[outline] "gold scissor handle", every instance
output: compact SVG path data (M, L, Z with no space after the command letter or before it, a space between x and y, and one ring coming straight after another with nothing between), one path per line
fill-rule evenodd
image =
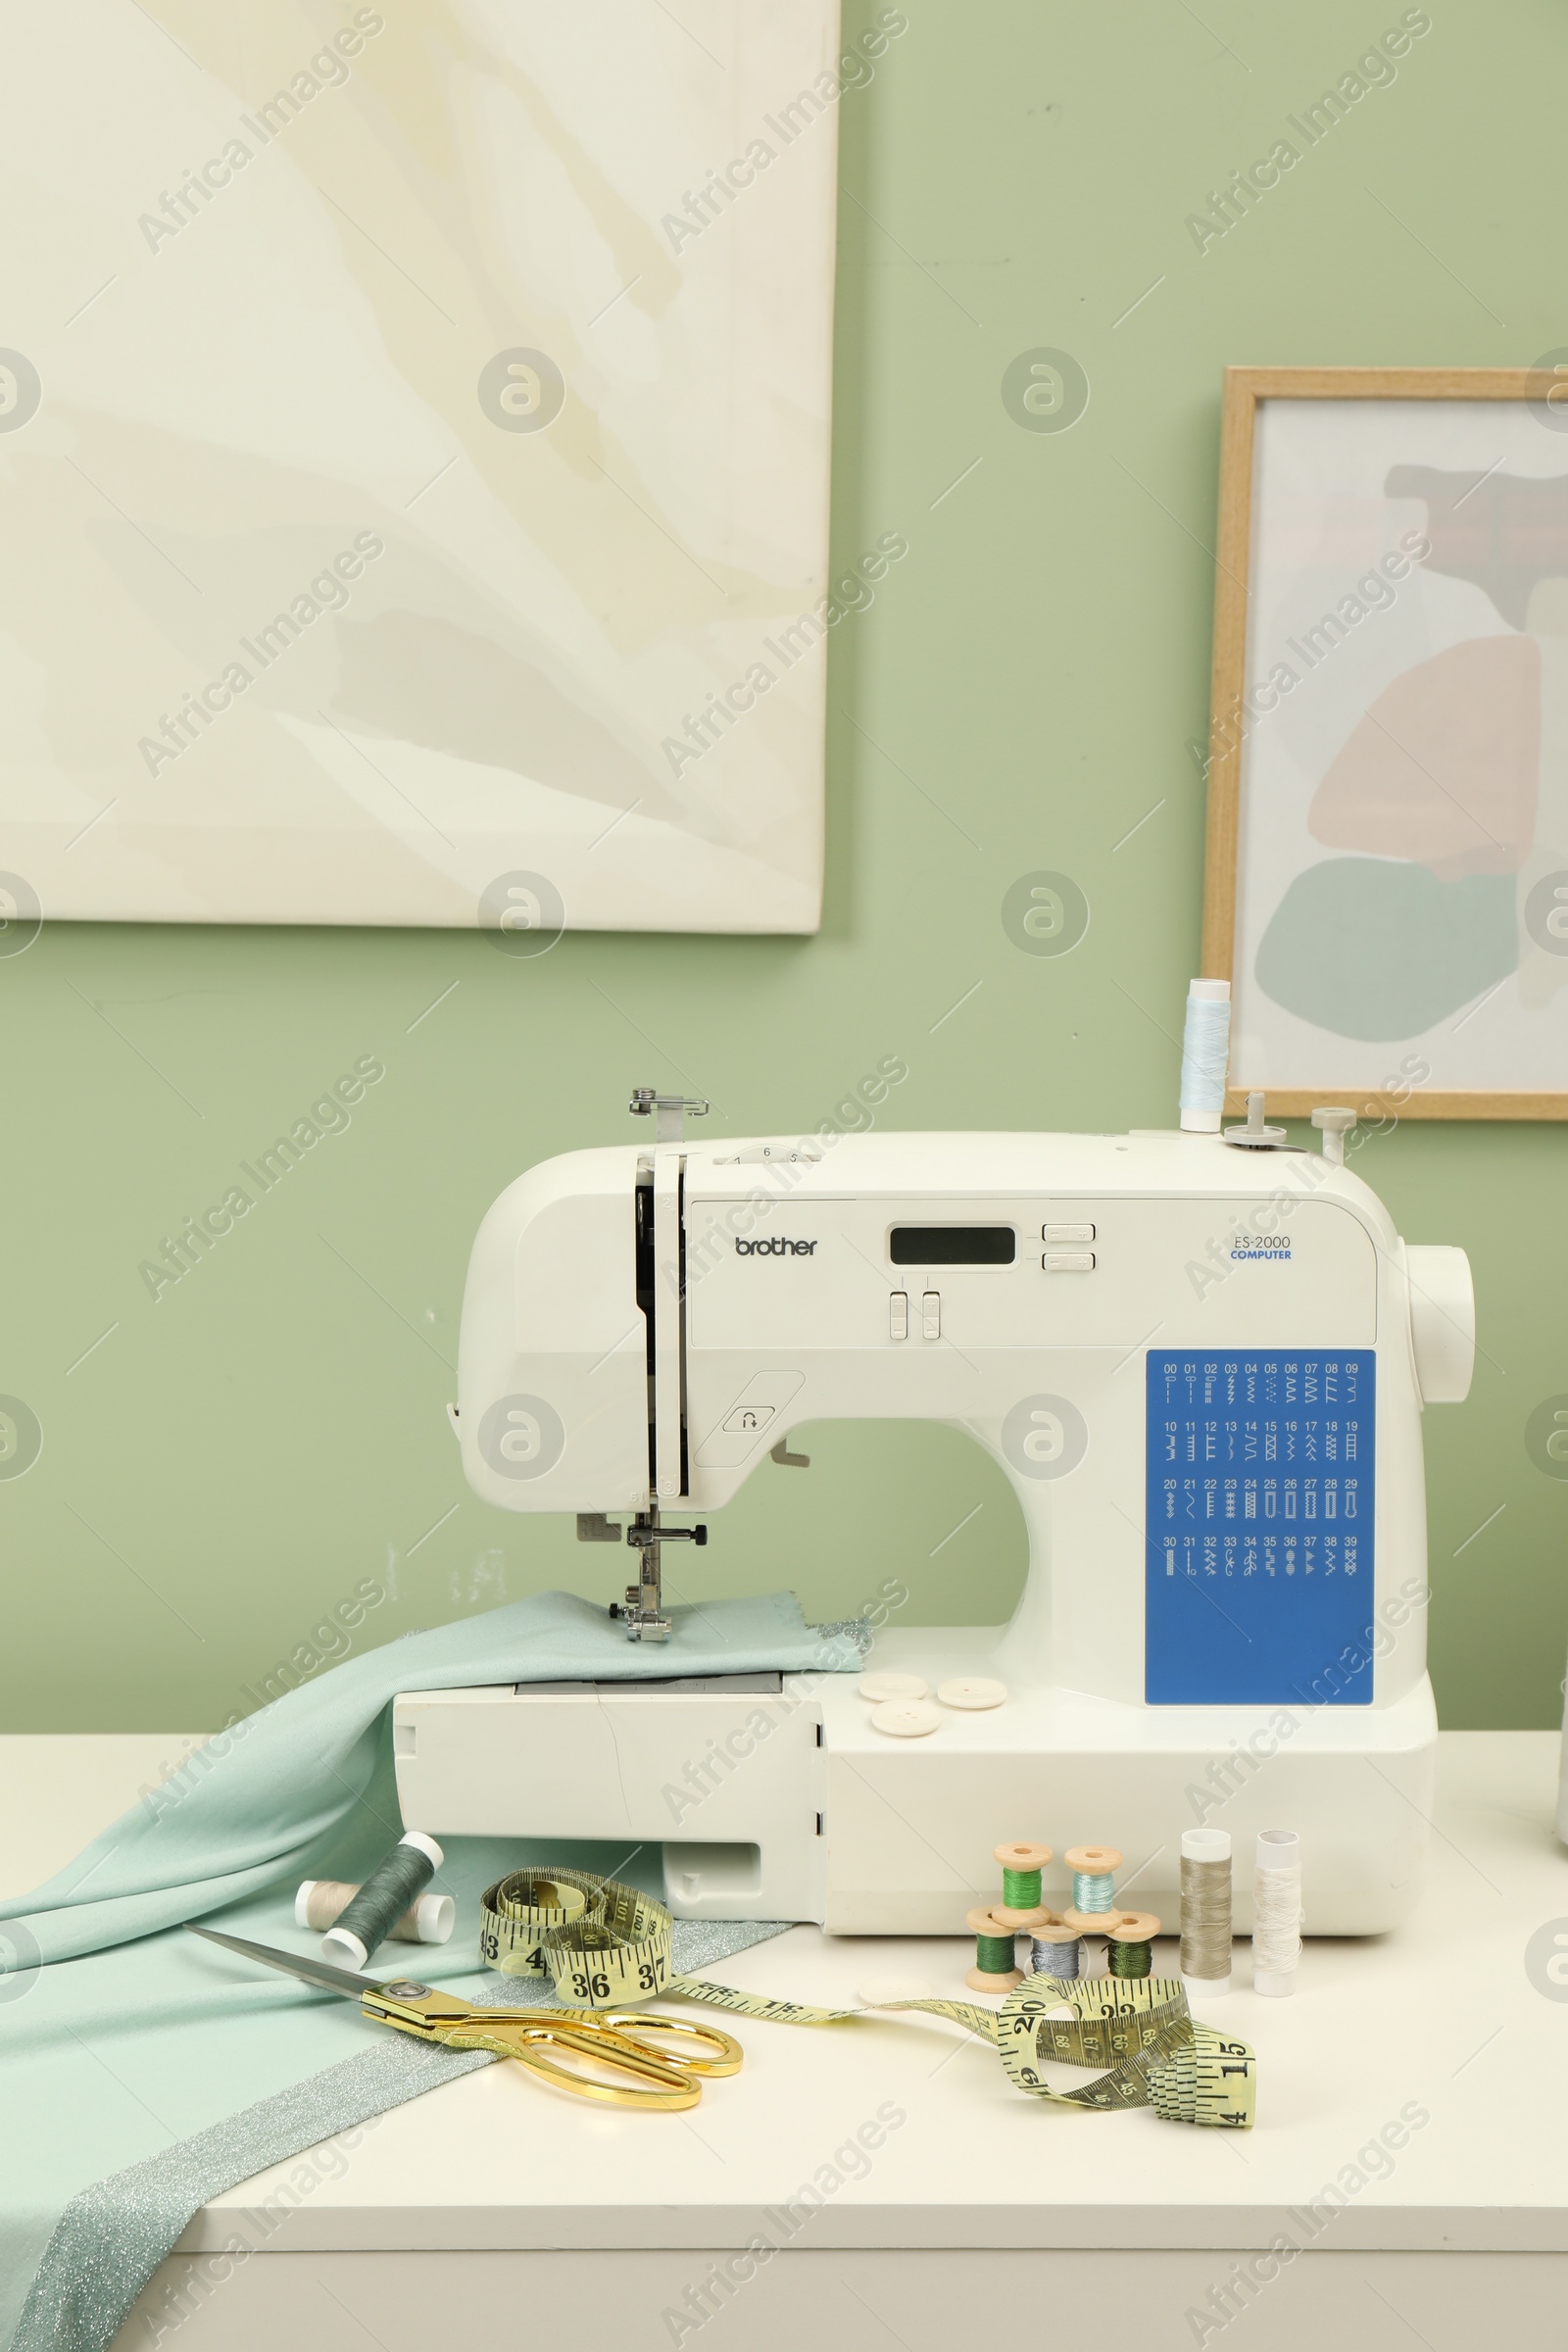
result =
M701 2084L690 2070L668 2063L650 2048L599 2021L595 2013L569 2014L500 2021L491 2016L440 2027L437 2037L450 2047L485 2049L518 2062L559 2088L581 2097L641 2109L676 2111L693 2108L701 2098ZM586 2064L560 2064L556 2054L568 2055Z
M685 2072L707 2078L729 2077L739 2072L745 2060L741 2044L714 2026L640 2009L564 2013L574 2020L598 2020L628 2040L639 2042Z

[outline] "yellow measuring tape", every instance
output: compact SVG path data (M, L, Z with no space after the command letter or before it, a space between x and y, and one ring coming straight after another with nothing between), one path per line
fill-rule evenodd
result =
M958 2001L918 1999L830 2011L761 1996L671 1971L672 1918L662 1904L618 1882L590 1873L537 1868L514 1873L482 1896L480 1953L486 1964L506 1975L549 1977L563 2002L581 2009L619 2006L663 1994L773 2023L821 2026L887 2011L915 2011L945 2017L994 2044L1014 2086L1035 2097L1101 2111L1147 2105L1165 2120L1245 2129L1255 2120L1255 2057L1249 2044L1193 2021L1179 1980L1025 1978L997 2011ZM1106 2069L1081 2089L1061 2091L1047 2084L1040 2069L1053 2062Z

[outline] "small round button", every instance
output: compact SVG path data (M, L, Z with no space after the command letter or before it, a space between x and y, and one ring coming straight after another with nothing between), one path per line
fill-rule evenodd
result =
M893 1672L870 1672L860 1678L858 1686L860 1696L874 1703L897 1700L923 1700L929 1696L929 1686L925 1680L917 1676Z
M892 1737L911 1739L927 1736L941 1728L942 1718L938 1709L925 1700L898 1699L876 1705L870 1717L871 1727L879 1733Z
M938 1686L937 1696L943 1705L959 1710L984 1710L998 1707L1005 1702L1007 1695L1006 1686L1001 1682L982 1678L965 1677L951 1679Z

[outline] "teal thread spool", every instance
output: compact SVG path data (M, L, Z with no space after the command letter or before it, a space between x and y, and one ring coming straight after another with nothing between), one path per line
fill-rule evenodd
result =
M1100 1845L1087 1845L1067 1850L1064 1859L1073 1873L1073 1908L1080 1913L1093 1915L1103 1914L1111 1909L1114 1897L1114 1873L1124 1858L1117 1849Z
M1114 1978L1133 1980L1146 1979L1152 1975L1152 1940L1159 1933L1160 1923L1156 1915L1123 1912L1114 1915L1106 1928L1107 1974Z
M976 1958L974 1967L967 1974L966 1983L972 1989L991 1992L1007 1992L1023 1979L1015 1964L1015 1928L992 1907L972 1909L967 1915L966 1924L976 1936Z

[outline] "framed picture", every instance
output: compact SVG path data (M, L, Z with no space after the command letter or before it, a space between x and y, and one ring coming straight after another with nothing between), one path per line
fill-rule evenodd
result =
M1334 1102L1422 1118L1568 1119L1568 368L1527 369L1235 368L1226 370L1219 505L1202 971L1232 980L1231 1084L1238 1108L1251 1087L1287 1115Z
M7 161L32 202L15 242L0 366L0 519L11 590L0 624L0 900L24 918L452 926L494 930L510 953L539 953L564 928L810 933L820 919L826 636L876 597L906 543L886 532L826 576L837 122L897 35L876 25L841 44L838 0L741 0L689 12L654 1L401 0L396 8L262 0L218 10L165 0L119 11L91 0L91 102L83 98L82 19L35 14L20 50Z

